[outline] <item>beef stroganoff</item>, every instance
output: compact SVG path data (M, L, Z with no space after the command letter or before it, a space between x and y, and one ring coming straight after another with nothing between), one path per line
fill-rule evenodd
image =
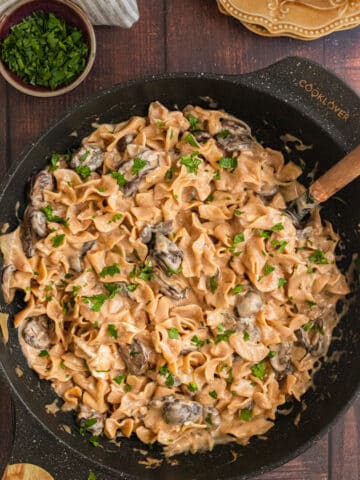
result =
M102 433L110 439L135 434L144 443L160 442L167 455L212 449L215 444L231 442L246 444L252 436L266 433L274 424L277 408L293 397L299 400L310 385L315 362L326 353L337 321L336 302L350 291L334 260L338 236L327 221L323 224L317 209L305 225L299 225L286 211L287 205L305 190L296 180L302 170L292 162L285 163L282 153L259 145L246 123L222 111L189 106L182 111L170 111L158 102L151 103L147 117L133 117L119 124L101 124L82 142L82 146L73 154L53 154L50 165L34 177L23 220L16 230L0 237L0 245L4 258L2 285L5 301L12 302L16 290L24 291L26 307L14 316L21 346L29 364L42 379L50 380L55 391L64 401L62 410L75 410L81 433L89 433L93 444Z

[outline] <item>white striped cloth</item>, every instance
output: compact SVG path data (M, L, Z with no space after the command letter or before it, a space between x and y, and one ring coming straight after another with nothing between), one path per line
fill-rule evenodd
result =
M136 0L73 0L78 4L87 12L93 24L98 25L113 25L125 28L130 28L139 18L139 12ZM0 15L11 5L15 3L18 0L0 0Z

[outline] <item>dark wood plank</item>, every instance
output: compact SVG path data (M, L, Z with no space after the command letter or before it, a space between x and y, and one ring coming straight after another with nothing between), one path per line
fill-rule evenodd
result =
M9 390L0 376L0 479L9 459L14 439L15 429L15 418L13 402L12 402Z
M329 480L358 480L360 476L360 399L358 399L354 406L350 409L346 416L338 422L331 432L330 447L330 467L329 471L330 473Z
M11 160L15 161L19 154L29 142L36 138L45 128L65 111L90 94L100 89L105 88L113 84L149 73L158 73L164 71L165 60L164 51L164 25L162 12L164 8L163 0L147 0L140 3L141 20L130 30L113 27L100 27L96 29L97 42L98 46L96 60L92 71L85 81L74 91L66 95L49 99L40 99L23 95L9 87L10 130L11 132L10 145Z

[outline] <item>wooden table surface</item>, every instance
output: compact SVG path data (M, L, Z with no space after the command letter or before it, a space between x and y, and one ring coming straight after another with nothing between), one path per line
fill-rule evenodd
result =
M310 42L304 42L286 38L262 38L247 31L235 19L219 14L214 0L138 0L141 20L130 30L108 27L96 27L98 51L94 67L86 81L71 94L52 99L38 99L25 96L13 89L0 78L0 177L19 156L20 152L48 126L66 110L93 92L119 82L146 74L181 71L210 72L238 74L256 70L289 55L298 55L315 60L339 75L360 94L360 28L333 34L328 37ZM262 476L261 480L358 480L360 476L360 400L339 421L330 434L325 436L307 452L277 470ZM8 438L11 434L5 421L12 417L11 402L8 390L0 383L0 465L10 453Z

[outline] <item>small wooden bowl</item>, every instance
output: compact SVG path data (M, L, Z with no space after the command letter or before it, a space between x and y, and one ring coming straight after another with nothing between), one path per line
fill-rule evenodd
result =
M25 82L18 76L9 70L5 64L0 60L0 72L7 81L16 89L28 95L40 97L51 97L61 95L70 91L77 87L86 77L89 73L94 63L96 51L96 41L94 29L86 13L77 5L70 0L52 0L51 2L47 0L20 0L4 12L0 19L0 41L4 40L8 35L11 27L19 23L26 17L39 10L49 13L53 13L57 16L62 18L69 24L77 28L83 32L84 39L89 48L89 55L84 70L70 83L64 86L60 86L55 89L31 85Z

